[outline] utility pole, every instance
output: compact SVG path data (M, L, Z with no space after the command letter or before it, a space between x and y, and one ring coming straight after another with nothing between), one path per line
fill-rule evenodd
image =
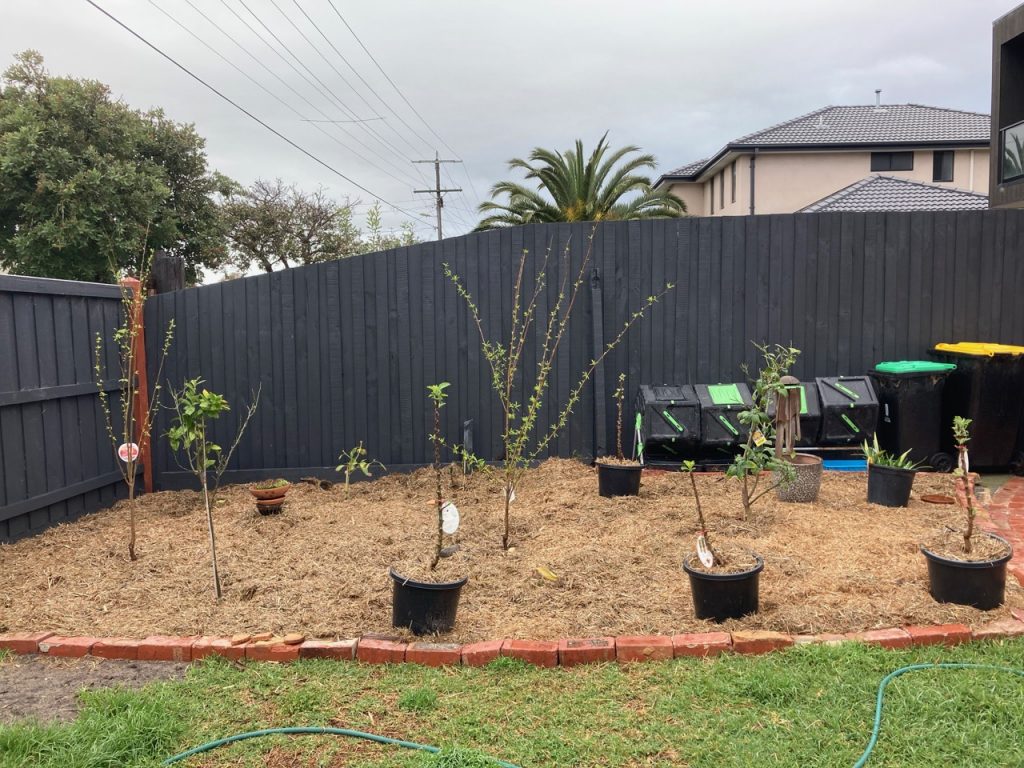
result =
M435 195L437 227L437 240L443 239L442 232L442 209L444 205L443 198L443 193L452 192L461 192L462 188L442 188L440 177L440 163L461 163L461 160L440 159L436 151L434 160L414 160L413 163L432 163L435 167L435 189L414 190L414 193L418 194L422 193Z

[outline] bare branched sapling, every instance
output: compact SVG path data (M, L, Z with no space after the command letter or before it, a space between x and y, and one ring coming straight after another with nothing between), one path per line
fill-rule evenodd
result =
M695 477L695 472L696 466L694 461L690 460L683 461L681 469L689 476L694 498L700 533L708 550L711 554L714 563L719 564L725 564L725 561L717 550L713 547L704 516L700 500L698 486Z
M489 339L481 318L481 311L461 279L447 263L443 265L445 273L466 305L478 332L482 351L491 371L491 386L499 402L503 417L502 439L504 446L502 468L504 505L502 545L505 550L511 546L510 527L510 508L520 481L530 464L540 456L565 426L594 370L619 343L634 324L674 286L670 282L656 294L647 297L640 308L630 314L617 334L585 368L546 429L538 430L538 421L546 400L549 381L556 357L581 291L592 251L594 237L591 233L586 251L577 270L572 269L568 243L559 262L559 282L556 298L546 314L539 311L539 303L546 294L548 265L551 259L551 248L546 251L538 266L532 290L525 276L529 252L523 251L517 270L512 293L510 331L506 340ZM521 369L528 343L534 346L535 369L529 376ZM539 313L543 319L541 329L535 329Z
M613 398L616 404L616 458L621 461L624 460L624 456L622 438L623 424L623 413L625 390L625 384L626 374L620 371L617 382L617 386L613 393Z
M137 270L141 290L135 291L122 280L121 287L121 324L115 331L112 338L117 359L119 396L114 403L108 393L104 338L98 331L95 337L94 356L94 376L107 434L116 455L120 445L130 446L137 441L138 452L127 450L124 459L116 462L128 491L129 526L128 553L130 561L136 560L136 486L139 467L149 458L142 453L148 448L154 416L159 403L162 371L173 338L174 320L169 322L164 332L151 399L140 398L146 371L141 370L144 358L142 310L145 299L143 290L148 281L150 258L144 254Z
M435 476L436 484L434 501L437 518L437 527L434 552L430 566L432 570L436 567L441 557L444 533L443 528L444 519L443 514L444 503L442 485L443 468L441 462L441 451L443 443L441 432L441 420L440 413L445 404L447 396L445 391L450 385L448 381L427 386L428 396L433 406L433 427L429 438L433 448L433 461L432 466Z

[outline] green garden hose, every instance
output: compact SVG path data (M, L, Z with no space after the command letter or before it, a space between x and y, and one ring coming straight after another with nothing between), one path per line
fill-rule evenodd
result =
M162 764L169 765L199 754L236 742L253 738L278 734L318 734L336 735L357 738L384 744L433 753L441 752L438 747L411 742L349 729L325 727L282 727L241 733L201 745L167 759ZM933 669L971 669L1004 672L1024 678L1024 669L993 665L966 663L921 663L898 668L884 677L878 687L873 728L867 747L853 768L864 768L880 737L885 689L891 681L909 672ZM501 768L520 768L516 765L496 759L495 764Z
M970 669L1006 672L1024 678L1024 670L1002 666L966 663L923 663L901 667L888 674L879 685L877 693L873 730L867 748L855 764L853 768L863 768L866 764L877 743L880 734L885 687L894 679L909 672L932 669Z
M199 754L233 743L253 738L280 734L297 735L337 735L367 740L382 744L395 746L432 753L437 753L441 751L438 747L416 743L349 729L326 727L280 727L241 733L207 743L166 759L162 764L169 765ZM511 763L496 760L495 764L501 768L521 768Z

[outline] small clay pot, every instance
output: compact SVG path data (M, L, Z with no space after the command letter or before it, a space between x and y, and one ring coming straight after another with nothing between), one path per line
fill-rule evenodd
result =
M271 488L258 488L254 486L249 487L250 492L257 501L278 500L284 498L291 485L289 483L284 485Z
M261 515L268 516L280 513L284 502L283 498L278 499L258 500L256 502L257 509Z

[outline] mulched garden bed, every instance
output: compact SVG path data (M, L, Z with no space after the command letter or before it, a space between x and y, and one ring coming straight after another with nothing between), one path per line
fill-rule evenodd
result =
M213 601L205 516L198 493L165 491L142 498L139 505L137 563L126 558L127 503L0 549L0 631L53 631L68 635L143 636L300 631L311 637L355 637L367 632L390 633L391 584L387 566L426 558L431 535L433 474L424 470L355 484L347 500L340 485L326 491L304 483L291 488L282 515L260 517L245 486L225 488L216 515L224 598L219 605ZM513 551L500 549L501 494L496 478L475 474L450 493L462 512L459 555L445 567L469 573L452 641L474 641L510 637L533 639L710 631L720 627L693 618L688 582L679 565L695 541L695 518L688 478L677 473L647 472L639 498L599 498L594 469L572 460L551 460L527 474L514 505ZM866 476L826 472L818 504L783 504L768 495L742 523L736 483L719 475L697 476L714 542L754 549L765 558L759 614L721 625L725 629L767 629L796 633L846 632L908 624L979 623L1010 616L1009 608L1024 608L1024 589L1009 578L1006 605L987 614L965 607L936 604L928 595L926 569L917 545L943 527L961 524L957 507L923 503L919 495L950 492L950 476L918 475L909 509L890 509L865 503ZM555 583L536 574L541 565L559 577Z

